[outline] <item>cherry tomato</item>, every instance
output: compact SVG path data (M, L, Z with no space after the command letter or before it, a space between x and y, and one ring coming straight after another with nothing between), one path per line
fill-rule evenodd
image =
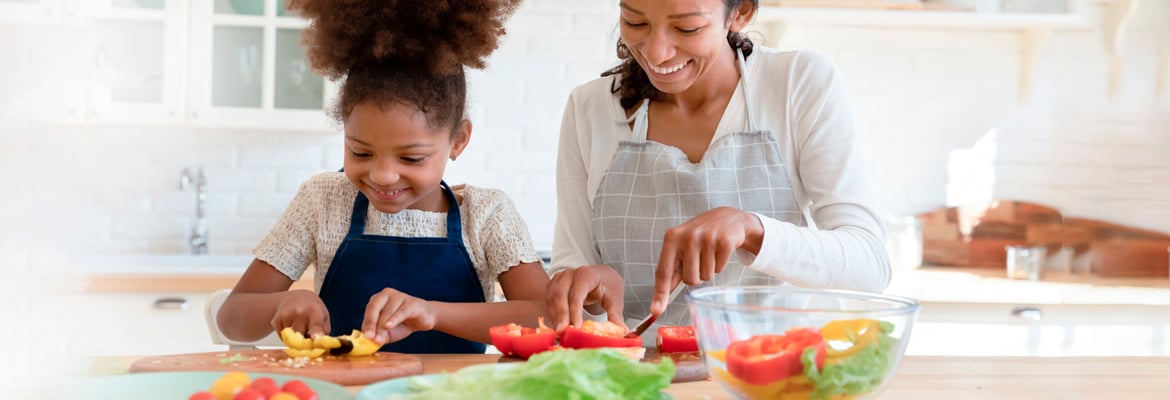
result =
M211 392L205 391L201 391L193 394L187 400L216 400L215 396L210 393Z
M272 378L264 377L253 380L249 387L255 390L263 395L265 399L269 399L279 392L280 390L276 382Z
M318 395L302 381L295 379L288 381L281 387L281 391L295 395L300 400L319 400Z
M266 400L266 398L263 394L256 390L252 388L245 388L239 392L234 396L232 400Z

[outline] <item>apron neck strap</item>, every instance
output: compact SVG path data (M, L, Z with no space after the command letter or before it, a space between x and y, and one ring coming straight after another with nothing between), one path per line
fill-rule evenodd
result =
M757 130L754 118L753 108L749 91L748 76L748 70L746 64L746 59L741 49L736 49L738 65L741 74L741 78L739 84L742 88L744 99L744 104L747 114L747 121L748 129L752 131Z
M444 181L440 181L440 188L450 203L447 213L447 235L448 241L455 242L462 244L460 211L457 199L454 195L452 190ZM351 215L349 235L363 235L365 230L365 225L369 205L367 197L359 190L354 201L354 208Z

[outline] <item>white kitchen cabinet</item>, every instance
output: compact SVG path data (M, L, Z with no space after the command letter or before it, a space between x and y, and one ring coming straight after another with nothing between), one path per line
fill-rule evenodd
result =
M64 0L0 0L0 23L53 24L58 24L62 22L64 10Z
M196 126L297 129L328 129L330 124L323 110L332 101L333 85L310 70L299 42L301 32L307 25L306 21L284 11L284 0L217 0L191 3L190 77L189 81L190 105L187 117L189 123Z
M0 0L0 22L23 24L52 19L63 30L74 31L84 44L76 61L82 64L77 70L83 83L80 103L56 113L51 120L70 123L180 126L328 131L332 126L324 110L333 101L335 86L310 70L299 39L308 22L283 10L286 0Z
M71 6L85 26L92 30L91 56L86 61L92 63L89 81L86 121L93 123L146 123L169 124L181 123L186 102L184 87L187 77L187 2L156 0L87 0Z
M957 303L923 302L906 354L921 355L997 356L1170 356L1166 345L1170 328L1170 307L1157 305L1020 304L992 303Z
M75 299L76 314L85 324L71 338L72 344L79 346L82 353L95 356L126 355L149 355L220 351L227 352L227 346L212 344L205 320L204 309L209 293L167 292L102 292L84 294Z

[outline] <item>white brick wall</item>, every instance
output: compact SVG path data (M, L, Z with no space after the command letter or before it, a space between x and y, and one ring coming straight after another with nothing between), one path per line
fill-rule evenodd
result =
M900 214L920 212L961 200L947 198L948 190L976 185L995 196L1049 203L1073 214L1170 231L1170 202L1165 202L1170 180L1168 94L1156 92L1155 81L1167 40L1165 2L1144 2L1126 35L1124 88L1113 102L1107 98L1107 65L1100 30L1057 31L1038 55L1034 96L1025 104L1017 97L1020 40L1012 31L875 28L789 24L782 39L765 23L754 28L770 46L814 49L834 58L848 83L883 211ZM12 225L67 227L68 247L82 253L181 251L193 214L193 194L177 189L178 174L184 167L204 165L208 176L212 253L244 253L265 233L305 177L341 166L340 136L334 132L297 133L140 126L119 127L39 126L10 117L4 126L1 176L11 198L28 212L10 209ZM510 194L530 224L538 247L550 247L554 205L553 170L559 123L567 91L612 65L617 9L613 2L528 1L509 24L509 34L487 70L471 72L473 139L467 154L449 167L448 181L499 187ZM995 130L990 170L981 183L952 181L965 174L947 171L950 156L970 147ZM27 81L37 58L7 67L13 73L0 79L0 88L36 91ZM13 114L38 106L27 102L43 94L5 98L3 110ZM67 70L58 55L47 58L53 71ZM25 45L5 44L35 56ZM21 27L7 27L5 32L21 32ZM56 224L36 222L51 217Z

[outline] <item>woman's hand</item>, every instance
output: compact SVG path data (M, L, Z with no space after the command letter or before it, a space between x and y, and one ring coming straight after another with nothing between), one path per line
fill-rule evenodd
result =
M566 269L555 274L548 286L546 301L546 307L551 323L559 333L567 325L580 326L583 319L582 315L584 306L598 306L608 314L608 320L621 326L625 326L622 316L623 311L624 281L618 272L611 267L604 265L592 265Z
M434 329L436 321L436 314L430 302L409 295L391 288L386 288L371 297L365 312L362 328L363 334L381 344L395 342L404 338L417 331L428 331Z
M270 323L276 332L280 332L284 327L291 327L294 331L305 333L310 337L315 337L323 334L328 335L331 329L328 310L319 296L311 290L291 290L284 293L286 297L281 300Z
M654 299L650 311L656 315L664 311L669 301L669 294L680 281L692 286L711 280L715 275L722 272L734 251L742 247L754 253L758 253L763 235L763 224L754 214L730 207L720 207L702 213L679 225L666 230L657 267Z

